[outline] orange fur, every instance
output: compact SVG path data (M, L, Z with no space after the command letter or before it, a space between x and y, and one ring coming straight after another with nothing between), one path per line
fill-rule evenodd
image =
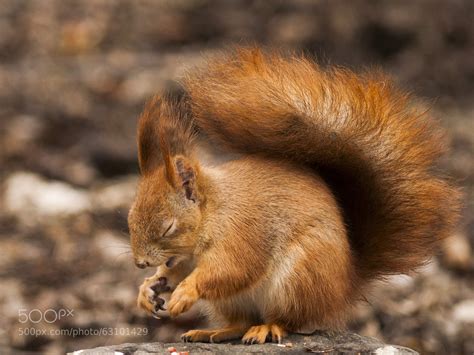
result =
M445 149L442 131L435 121L417 107L407 94L395 88L389 79L380 74L357 75L344 69L322 69L304 57L265 54L257 49L239 49L208 60L205 66L190 70L183 83L185 94L179 102L166 98L151 100L139 122L139 158L142 175L136 199L129 216L132 248L137 262L158 266L172 256L180 255L180 262L194 266L177 287L170 300L170 314L176 315L188 309L198 299L206 300L210 316L227 324L223 331L191 332L184 338L193 341L221 334L216 339L238 336L251 326L256 326L243 338L262 343L269 334L293 331L343 327L352 307L370 281L394 273L407 273L422 265L434 251L440 240L448 235L456 221L459 205L459 191L433 173L436 160ZM159 268L156 276L167 274Z
M352 243L360 262L359 269L365 276L370 278L391 273L405 273L417 267L431 255L439 240L447 235L456 220L459 204L459 193L444 180L434 175L432 171L436 160L446 149L444 134L438 124L413 102L408 94L397 89L389 78L379 73L355 74L347 70L335 68L324 70L305 58L263 53L255 49L239 49L234 53L213 58L202 68L190 71L184 82L188 94L195 123L215 140L240 152L263 154L277 158L282 157L315 168L333 188L343 208Z

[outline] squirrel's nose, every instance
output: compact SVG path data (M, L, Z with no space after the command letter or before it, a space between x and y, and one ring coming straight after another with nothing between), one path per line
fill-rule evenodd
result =
M136 261L135 264L137 267L143 269L149 266L149 263L145 261Z

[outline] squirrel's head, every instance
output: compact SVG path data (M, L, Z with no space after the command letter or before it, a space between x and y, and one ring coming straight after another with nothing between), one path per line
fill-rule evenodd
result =
M201 209L204 203L200 187L199 165L195 160L184 154L177 154L173 155L169 152L179 150L170 144L188 144L182 140L187 135L184 126L176 120L176 112L170 109L169 104L160 101L158 106L156 102L149 104L139 121L138 139L139 162L141 173L136 198L129 213L128 219L132 250L136 265L143 268L147 266L157 266L176 256L183 257L192 255L197 242L197 234L201 220Z

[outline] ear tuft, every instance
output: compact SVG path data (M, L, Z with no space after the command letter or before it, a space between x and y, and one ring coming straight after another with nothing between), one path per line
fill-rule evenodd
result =
M174 163L172 157L179 153L185 156L192 144L191 117L190 119L189 109L185 100L175 100L167 95L162 96L155 96L147 102L144 110L139 119L138 126L138 154L140 169L141 173L145 175L153 171L160 166L165 165L166 178L173 187L177 186L174 180L176 175Z
M157 125L159 113L159 108L161 104L161 98L155 95L151 100L148 101L143 112L139 118L137 135L138 145L138 153L139 165L141 173L145 174L153 170L159 163L159 155L160 149L158 139L158 132Z
M186 198L194 202L197 202L196 170L188 160L183 157L177 157L175 162L176 166L176 171L178 175L181 185L184 190Z

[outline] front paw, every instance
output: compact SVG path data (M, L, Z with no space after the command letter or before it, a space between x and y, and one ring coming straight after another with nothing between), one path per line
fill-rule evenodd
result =
M199 296L196 288L186 282L182 282L176 289L171 296L171 298L168 305L168 309L170 316L175 317L184 312L188 311L191 307L198 300Z
M163 277L159 277L157 282L150 282L147 280L140 286L139 290L139 294L137 299L137 303L138 307L153 315L154 317L158 318L157 314L159 310L166 310L163 306L165 302L164 298L159 297L161 293L170 292L170 287L167 283L167 278Z

